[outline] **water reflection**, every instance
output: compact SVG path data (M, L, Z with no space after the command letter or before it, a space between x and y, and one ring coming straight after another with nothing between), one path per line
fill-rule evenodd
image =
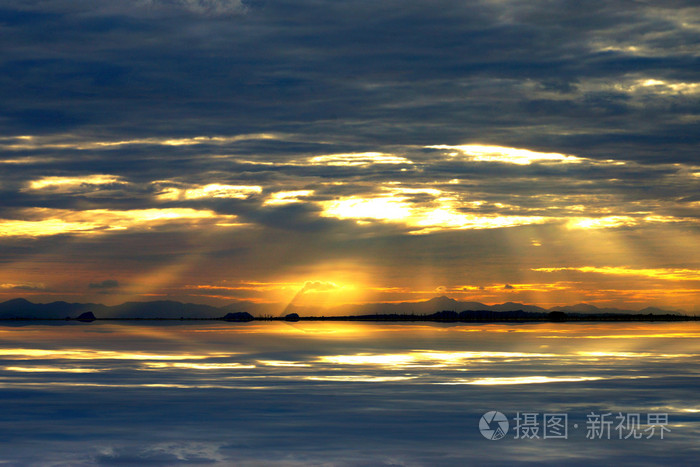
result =
M0 418L0 429L9 436L0 442L0 460L13 464L45 464L52 455L71 465L95 465L103 461L143 464L148 460L128 453L152 452L155 446L182 446L193 442L208 454L197 462L250 465L292 465L289 455L303 465L318 464L366 465L380 454L394 463L420 465L460 465L486 452L476 426L485 410L552 412L565 412L582 417L592 410L629 412L668 411L672 436L662 446L652 445L586 445L582 435L565 446L547 444L547 459L552 462L587 463L597 456L629 456L622 459L660 460L660 451L678 456L692 448L700 432L700 408L696 395L700 368L700 326L696 323L594 323L487 324L295 323L233 323L207 322L144 324L98 322L82 326L29 326L0 328L0 401L5 409ZM541 445L501 443L492 458L502 463L520 459L543 461ZM88 433L93 443L83 444L79 433ZM32 448L40 439L45 448L41 453ZM145 433L135 440L133 433Z

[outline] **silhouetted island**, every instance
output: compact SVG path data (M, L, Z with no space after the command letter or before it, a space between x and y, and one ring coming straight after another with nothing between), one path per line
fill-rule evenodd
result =
M76 320L86 322L94 321L96 319L95 315L91 312L86 312L79 315L76 319Z
M243 322L252 321L256 318L250 314L246 312L238 312L234 313L229 313L222 318L223 320L228 321Z
M86 322L97 320L215 320L231 322L268 321L330 321L397 322L405 321L444 322L531 322L604 321L696 321L699 317L649 307L637 312L612 308L600 308L587 304L546 309L535 306L508 302L500 305L486 305L476 302L462 302L446 297L438 297L422 302L388 303L372 303L356 305L345 305L328 310L313 307L287 306L283 315L274 316L272 308L262 308L253 302L238 302L220 307L171 301L129 302L114 306L107 306L103 304L55 302L37 305L24 299L15 299L0 303L0 320L62 320Z
M697 321L700 317L675 314L621 314L607 313L593 314L554 312L544 313L535 313L518 310L506 312L497 312L485 310L466 310L458 313L450 309L425 315L409 314L383 314L340 316L320 316L298 317L302 321L352 321L375 322L395 322L399 321L412 322L477 322L484 323L507 322L556 322L579 321ZM280 320L285 318L255 318L259 320Z

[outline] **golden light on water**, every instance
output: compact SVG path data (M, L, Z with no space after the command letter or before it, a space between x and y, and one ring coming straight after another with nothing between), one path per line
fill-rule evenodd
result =
M467 364L471 361L485 362L490 361L505 361L528 360L538 358L552 358L558 355L545 353L509 352L489 352L481 351L459 352L421 351L411 351L398 354L365 354L322 356L317 358L320 363L329 363L341 365L361 365L394 368L402 368L406 367L417 368L434 368L452 366L461 366Z
M12 346L0 350L0 359L7 361L0 369L0 386L8 388L47 388L51 387L227 389L273 390L304 382L323 384L388 384L498 387L505 386L558 385L583 385L600 381L652 380L659 377L657 366L667 367L692 365L700 355L698 332L686 323L636 323L624 328L618 323L549 323L516 325L496 324L477 325L352 323L332 322L265 322L240 325L221 323L196 323L164 327L101 324L100 349L67 347L52 349ZM48 327L19 329L19 335L10 334L8 341L40 338L47 342L65 340L67 330L76 340L94 339L93 325L60 329ZM120 347L136 340L156 344L162 351L131 351ZM140 374L138 383L111 379L135 373ZM443 347L414 347L419 342ZM372 352L362 350L370 347L386 349ZM272 348L277 358L266 358ZM676 339L684 333L693 339ZM499 350L483 350L485 344ZM663 347L653 344L664 338ZM337 353L339 345L347 350Z
M247 365L239 363L190 363L178 362L174 363L170 362L150 362L145 364L146 367L150 369L167 369L171 368L176 369L207 370L219 370L242 369L251 369L257 367L254 365Z

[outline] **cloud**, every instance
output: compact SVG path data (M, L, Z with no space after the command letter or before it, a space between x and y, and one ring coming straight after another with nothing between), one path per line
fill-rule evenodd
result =
M218 463L222 457L218 452L218 447L208 443L159 443L153 445L133 449L133 447L119 447L103 448L101 453L95 456L94 460L99 465L122 465L126 464L157 465L201 464L205 465Z
M503 288L506 290L511 290L515 289L515 287L509 284L505 284L505 286Z
M429 148L452 151L447 154L451 157L456 157L461 154L469 160L479 162L494 162L509 163L519 165L528 165L534 162L541 163L579 163L584 159L574 156L555 153L545 153L523 149L494 146L476 145L475 144L455 146L443 145L429 146Z
M177 8L187 10L194 13L207 16L224 16L245 13L246 7L244 0L136 0L137 5L153 9L164 9Z
M87 175L79 177L57 177L59 176L44 177L29 182L25 190L38 191L44 191L52 193L72 193L94 191L101 189L113 187L119 187L127 183L118 176L100 174L94 175Z
M46 290L45 284L41 283L0 283L0 289L8 290L25 291L42 291Z
M532 270L538 272L548 272L571 271L619 276L637 276L652 279L656 279L678 281L700 281L700 270L696 269L678 268L636 268L624 266L605 266L601 267L589 266L583 266L581 267L555 267L533 268Z
M204 223L221 227L226 227L240 225L235 222L236 216L226 215L221 215L209 210L197 210L189 208L148 209L120 211L104 209L77 211L58 209L38 209L25 210L23 219L0 219L0 237L36 237L68 234L75 235L91 235L122 231L132 229L149 229L155 227L165 227L183 223L193 225Z
M92 289L109 289L118 288L120 285L118 281L110 279L107 279L100 282L92 282L89 284L89 288Z
M169 201L198 199L209 198L229 198L244 199L262 192L261 186L237 186L214 183L209 185L180 188L170 186L161 189L156 198ZM153 182L161 185L169 183L165 182Z

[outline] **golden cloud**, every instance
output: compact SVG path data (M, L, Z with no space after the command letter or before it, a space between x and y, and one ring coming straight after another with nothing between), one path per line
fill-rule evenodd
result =
M532 271L543 272L576 271L586 273L594 273L607 275L628 276L645 277L654 279L671 280L677 281L680 280L691 280L693 281L700 280L700 270L679 268L644 268L638 269L626 267L612 267L608 266L602 267L584 266L582 267L567 267L545 268L533 268Z
M223 226L240 225L235 223L236 215L222 215L210 210L200 210L185 208L126 210L122 211L105 209L78 211L62 209L34 208L25 210L25 219L0 219L0 236L21 236L34 237L67 234L95 234L113 231L121 231L136 228L147 228L174 222L185 222L191 224L202 222Z
M109 185L120 184L125 185L128 183L118 176L105 174L94 174L80 177L63 177L57 176L45 177L35 180L29 182L25 191L38 191L42 190L57 193L70 193L90 190L102 185Z
M428 148L435 149L441 149L451 151L448 155L452 157L463 157L469 160L477 162L492 162L507 163L519 165L528 165L534 162L543 163L580 163L586 160L586 159L575 156L558 153L546 153L517 148L474 144L453 146L447 145L440 145L428 146Z

